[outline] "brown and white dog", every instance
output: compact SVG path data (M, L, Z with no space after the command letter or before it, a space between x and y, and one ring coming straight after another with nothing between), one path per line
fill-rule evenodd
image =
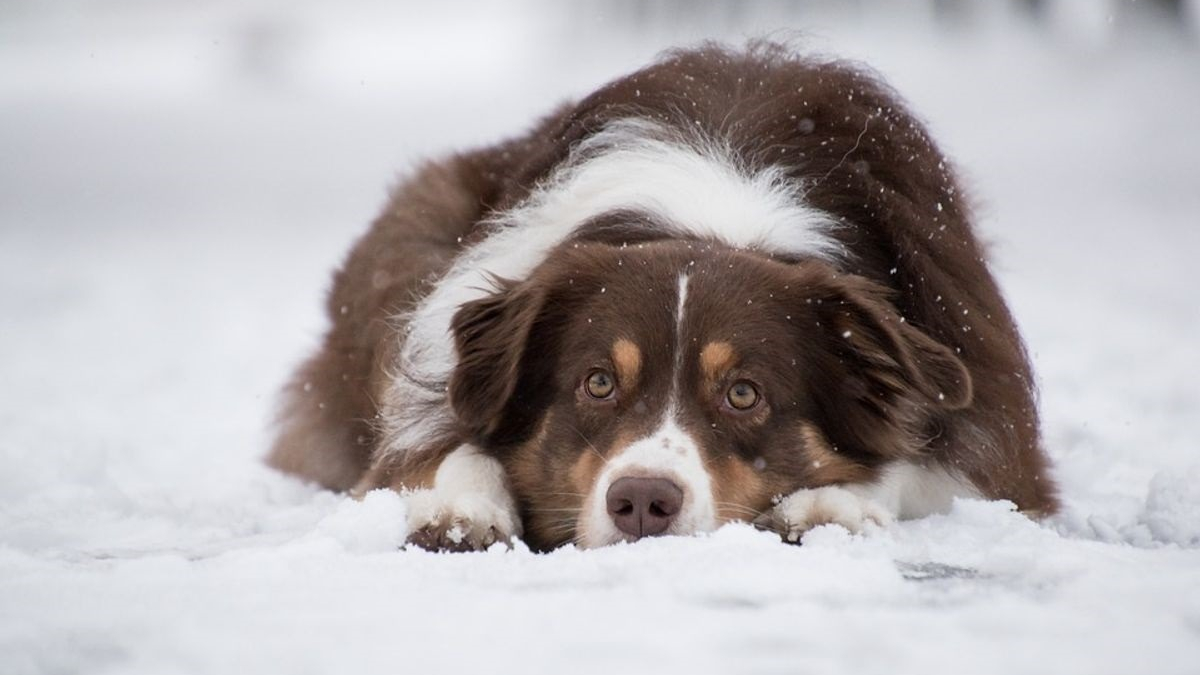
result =
M751 521L792 541L817 524L838 523L852 530L944 510L956 495L1010 500L1031 515L1054 512L1055 491L1041 447L1027 355L971 228L967 205L945 158L895 94L857 66L799 58L780 45L754 44L742 51L712 46L678 52L555 112L521 138L426 165L400 187L336 275L327 306L333 328L287 388L281 433L268 459L272 465L337 490L395 489L407 496L410 541L429 548L476 549L517 535L538 551L572 542L590 548L651 535L703 533L730 521Z

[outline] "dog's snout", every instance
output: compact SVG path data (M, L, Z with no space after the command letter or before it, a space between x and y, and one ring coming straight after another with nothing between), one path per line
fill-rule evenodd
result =
M682 507L684 494L677 484L665 478L625 477L613 482L607 492L607 510L617 528L623 532L636 538L661 534L665 532Z

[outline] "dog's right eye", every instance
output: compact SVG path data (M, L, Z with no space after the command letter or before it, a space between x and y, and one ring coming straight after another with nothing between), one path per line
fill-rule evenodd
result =
M590 373L585 381L584 386L589 396L598 399L607 399L612 395L615 389L615 384L613 378L608 372L601 370L597 370Z
M729 405L735 409L741 411L746 411L755 406L759 401L760 396L756 388L751 383L744 381L739 381L732 385L726 395L726 399Z

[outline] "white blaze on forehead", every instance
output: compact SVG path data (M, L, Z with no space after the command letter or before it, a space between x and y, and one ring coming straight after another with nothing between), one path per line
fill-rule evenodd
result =
M672 396L671 407L674 408L675 384L677 382L682 365L682 361L684 350L684 332L683 328L685 315L689 281L689 276L685 273L680 274L678 281L678 296L675 321L675 348L674 371L672 381Z
M689 280L689 276L685 273L681 273L678 279L678 302L676 312L676 327L677 337L681 336L682 326L684 320Z
M668 479L675 483L684 494L683 505L665 533L684 535L714 530L717 524L711 477L707 471L698 446L688 433L677 424L672 409L667 414L661 426L650 435L619 450L608 460L585 499L577 529L579 545L589 548L607 545L630 538L617 528L607 510L607 495L609 487L618 479L626 477L651 477Z
M449 422L450 413L441 390L457 362L450 333L450 319L462 304L486 295L495 278L524 280L554 247L568 239L579 226L599 215L618 210L643 211L677 235L711 239L733 246L787 254L816 256L837 262L843 250L831 233L837 223L829 214L809 206L803 199L803 186L777 166L750 170L733 149L719 141L637 117L614 121L576 146L562 166L521 204L488 222L489 236L463 252L432 293L407 318L407 333L395 367L402 375L394 378L385 409L386 453L421 447Z

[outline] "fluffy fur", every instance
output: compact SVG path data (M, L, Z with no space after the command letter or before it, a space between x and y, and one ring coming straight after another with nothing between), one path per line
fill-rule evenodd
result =
M1032 515L1052 512L1057 504L1040 445L1030 370L1019 335L990 275L948 162L894 94L856 66L800 58L778 45L756 44L741 52L713 46L677 52L551 115L522 138L429 164L403 184L336 275L328 306L333 328L289 386L271 464L336 489L398 489L410 495L413 542L435 548L475 548L517 534L539 549L574 541L590 547L642 536L638 518L617 518L615 509L639 508L677 535L706 530L730 520L751 520L793 541L808 527L832 521L854 529L944 509L954 495L1010 499ZM616 499L610 488L622 477L660 479L684 496L679 504L645 495Z

